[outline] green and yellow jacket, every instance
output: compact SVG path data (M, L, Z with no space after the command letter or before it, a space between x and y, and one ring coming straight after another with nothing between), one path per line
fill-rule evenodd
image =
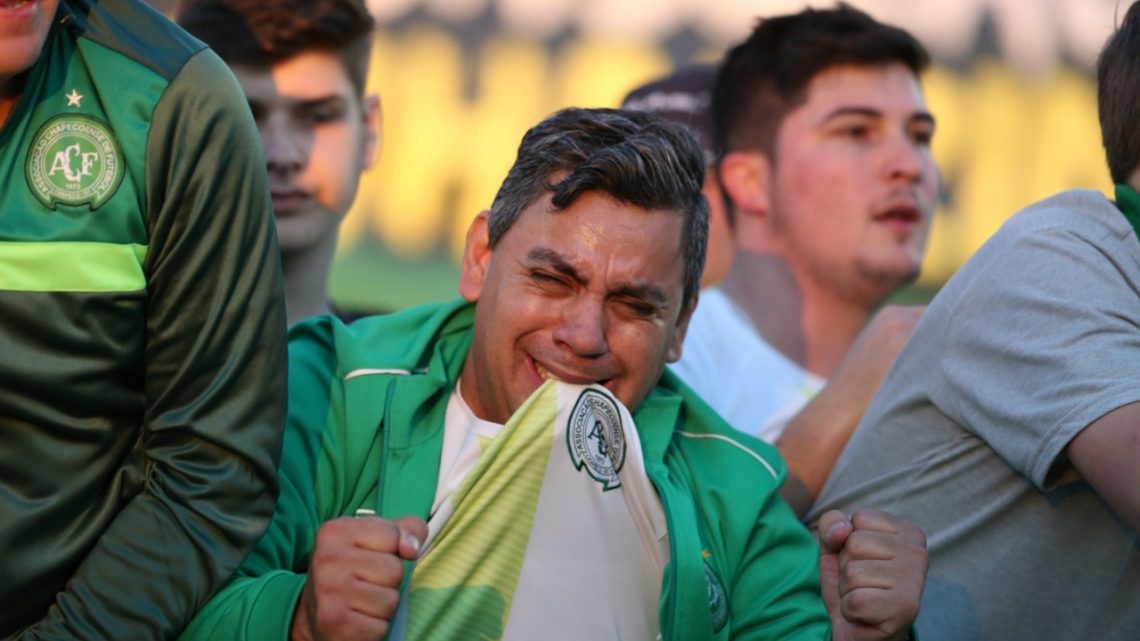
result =
M285 409L285 337L280 268L258 135L239 87L219 58L139 0L62 0L40 58L27 72L23 92L0 132L0 450L0 639L171 639L237 566L266 527L275 500L277 459Z
M436 492L446 407L471 343L475 306L461 302L424 306L389 316L362 319L347 327L330 316L306 321L290 330L290 409L280 473L281 493L271 527L228 586L196 617L182 639L286 639L320 524L368 507L387 519L412 514L427 518ZM816 544L776 492L786 472L773 448L734 431L668 371L634 413L648 473L662 500L668 524L670 555L660 596L660 620L663 639L681 641L722 640L829 639L831 630L819 594Z

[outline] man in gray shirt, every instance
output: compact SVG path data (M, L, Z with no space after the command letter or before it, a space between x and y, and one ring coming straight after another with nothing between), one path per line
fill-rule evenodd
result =
M1140 3L1134 3L1103 51L1098 64L1099 106L1103 140L1116 190L1115 203L1093 191L1069 191L1040 202L1012 217L936 296L884 383L808 517L810 521L831 507L849 510L872 504L917 524L927 532L932 563L917 626L924 641L1140 639L1140 443L1140 240L1140 130L1134 116L1140 108Z

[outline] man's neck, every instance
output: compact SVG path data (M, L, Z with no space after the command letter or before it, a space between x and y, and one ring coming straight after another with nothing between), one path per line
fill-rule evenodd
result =
M300 252L283 252L282 259L287 318L290 327L299 321L313 316L331 313L331 308L328 296L328 279L337 239L335 233L317 244Z
M829 378L873 311L857 305L822 288L805 278L798 278L791 265L776 253L758 253L742 249L737 255L728 275L720 287L745 313L765 341L790 360L816 375Z
M1140 168L1137 168L1128 179L1125 184L1133 190L1140 193Z

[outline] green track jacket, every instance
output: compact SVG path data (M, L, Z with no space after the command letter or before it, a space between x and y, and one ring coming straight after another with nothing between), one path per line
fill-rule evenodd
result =
M461 302L424 306L390 316L366 318L347 327L329 316L307 321L292 329L290 347L290 411L280 474L281 494L270 529L232 581L193 621L182 639L286 639L319 526L327 520L353 514L357 508L370 508L386 519L412 514L427 518L436 488L446 406L462 367L471 339L475 306ZM734 431L668 371L634 413L650 477L660 495L667 518L670 552L660 597L662 639L680 641L723 640L829 639L831 629L819 595L816 545L776 492L786 472L773 448Z

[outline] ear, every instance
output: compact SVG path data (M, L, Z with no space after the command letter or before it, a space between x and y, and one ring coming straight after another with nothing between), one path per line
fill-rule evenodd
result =
M466 299L473 302L478 300L490 263L492 252L489 241L488 218L490 214L490 210L484 210L477 215L467 230L464 253L462 258L459 282L459 293Z
M379 154L382 144L382 103L379 95L372 94L364 97L362 104L362 116L364 125L362 135L362 170L371 168Z
M771 205L770 181L772 170L772 163L766 155L758 151L733 151L724 155L719 165L719 176L725 195L730 201L739 217L754 215L766 215Z
M677 321L674 332L667 349L666 356L666 361L669 363L677 362L681 357L683 352L683 344L689 322L698 302L699 294L694 294L692 300L686 305L682 309Z

